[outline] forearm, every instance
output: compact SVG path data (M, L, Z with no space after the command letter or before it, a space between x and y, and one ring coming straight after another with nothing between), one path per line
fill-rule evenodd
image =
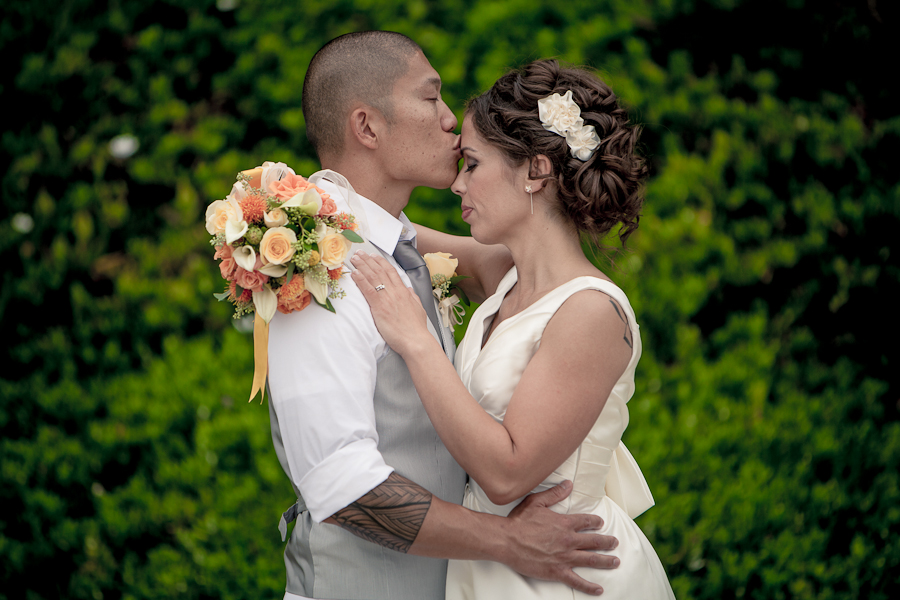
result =
M558 515L546 508L564 499L571 491L571 483L528 497L507 517L478 513L436 498L415 483L394 473L388 480L328 520L367 540L401 552L427 557L466 560L490 560L503 563L525 576L559 581L585 593L598 594L603 592L599 585L586 581L572 571L572 567L615 568L618 564L616 557L597 554L595 550L612 549L617 543L615 538L581 532L602 527L602 519L594 515Z
M325 521L339 526L364 539L399 552L439 558L504 561L504 550L508 545L506 519L471 511L457 505L442 501L420 486L395 472L386 481ZM477 531L480 535L471 535Z
M524 457L518 454L514 438L506 427L488 414L476 401L460 380L452 364L447 361L438 345L433 340L423 338L420 343L405 352L404 358L420 398L433 425L450 453L472 478L484 485L487 491L505 494L513 488L517 488L520 496L533 488L540 480L523 482L517 474L522 471Z

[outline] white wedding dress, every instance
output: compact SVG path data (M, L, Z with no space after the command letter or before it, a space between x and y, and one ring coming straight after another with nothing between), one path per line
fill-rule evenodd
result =
M603 586L603 600L640 600L675 599L665 571L653 548L633 519L654 504L643 474L620 439L629 421L627 404L634 391L634 374L641 352L639 333L633 311L624 293L612 283L595 277L578 277L555 289L521 312L500 323L482 349L482 341L506 294L518 280L514 266L502 280L496 292L475 311L456 355L456 368L463 382L483 408L498 421L502 421L513 393L528 363L539 347L544 329L559 307L573 294L582 290L598 290L613 298L624 311L633 337L633 355L625 371L616 384L594 426L576 451L533 491L543 491L567 479L573 481L574 487L570 497L551 508L562 514L591 513L601 516L605 525L598 533L615 536L619 542L618 548L605 553L620 557L620 567L611 570L575 569L579 575ZM446 600L557 600L589 597L562 584L523 577L502 564L488 561L449 561ZM492 503L477 482L470 479L463 506L476 511L506 516L520 501L500 507Z

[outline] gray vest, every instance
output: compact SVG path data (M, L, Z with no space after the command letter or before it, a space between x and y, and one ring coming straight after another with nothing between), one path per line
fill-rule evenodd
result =
M292 483L299 502L285 513L288 521L296 515L296 522L285 550L287 577L286 590L291 593L314 598L365 600L439 600L444 598L447 561L399 553L364 540L337 526L313 521L299 496L296 481ZM378 448L385 460L399 474L417 483L442 500L458 504L462 501L466 480L465 472L453 459L436 433L418 397L409 372L402 358L391 350L378 364L374 400L374 410L379 438ZM273 441L278 458L285 472L289 473L277 417L271 400L269 406ZM452 361L455 350L452 334L444 328L441 334L448 358ZM439 335L429 323L429 328L435 336Z

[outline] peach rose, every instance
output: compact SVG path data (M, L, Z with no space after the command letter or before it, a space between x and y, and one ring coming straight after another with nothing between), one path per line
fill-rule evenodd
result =
M305 309L311 303L311 295L306 289L303 275L297 274L286 284L281 287L278 292L278 310L284 314Z
M443 252L428 253L423 256L428 269L429 273L432 278L437 275L441 275L446 278L449 279L456 275L456 269L458 265L458 259L451 258L451 254Z
M216 259L231 258L233 253L233 247L227 244L223 244L216 247L216 251L214 257Z
M268 276L258 271L262 264L261 258L257 256L255 268L252 272L237 266L234 278L235 282L242 288L256 292L261 292L264 286L269 280Z
M281 180L270 182L269 189L280 201L285 201L300 193L301 193L314 186L301 176L291 174L287 174Z
M234 276L235 272L238 267L236 263L233 258L229 257L223 259L219 265L221 276L226 280L231 281Z
M326 193L321 193L322 201L322 208L318 211L318 216L334 216L337 212L337 208L336 204L332 198Z
M346 258L350 250L352 243L340 233L331 233L324 236L318 243L321 262L327 269L333 269L341 265Z
M284 227L274 227L266 231L260 243L260 252L269 263L280 265L285 264L294 255L295 251L293 244L297 242L296 233L291 229Z

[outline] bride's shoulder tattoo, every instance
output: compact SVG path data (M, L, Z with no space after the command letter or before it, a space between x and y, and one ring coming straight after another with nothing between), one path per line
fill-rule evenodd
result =
M415 540L432 502L432 494L417 484L395 473L390 474L387 480L357 500L333 515L336 522L342 527L362 538L396 551L407 553Z
M627 320L622 313L620 309L618 304L610 297L609 301L613 306L618 316L623 322L625 325L625 330L623 335L623 339L629 348L633 349L633 344L631 338L631 331L628 325Z

